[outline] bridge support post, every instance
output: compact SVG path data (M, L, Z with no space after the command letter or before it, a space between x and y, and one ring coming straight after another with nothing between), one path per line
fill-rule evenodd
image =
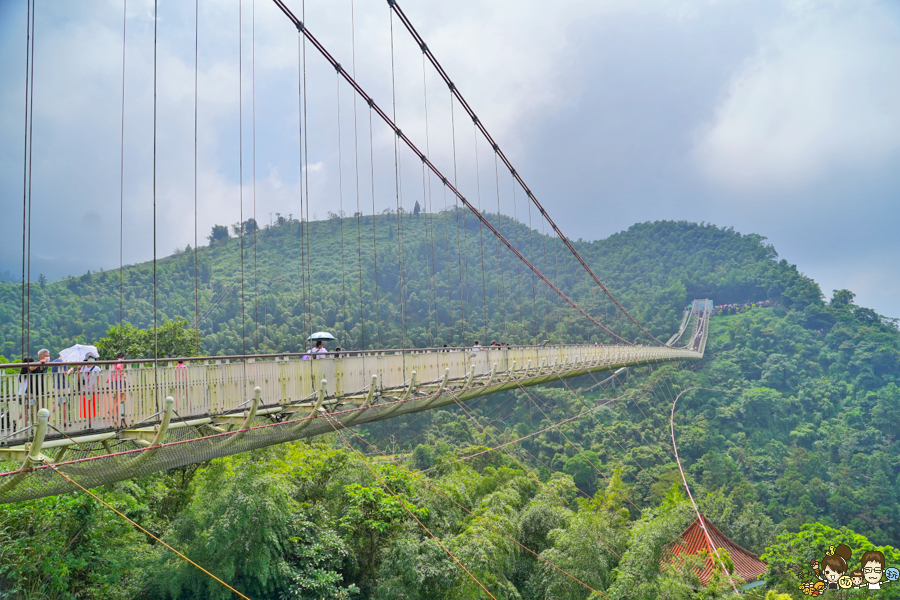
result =
M371 382L368 393L365 400L358 410L348 416L346 420L343 422L343 426L346 427L353 423L356 420L363 414L364 410L370 406L375 396L378 378L378 374L373 374L371 378Z
M470 371L465 382L464 388L469 388L471 387L475 377L475 366L474 363L471 367Z
M139 445L147 444L146 450L140 453L135 457L119 465L119 469L124 469L133 468L142 464L148 460L154 455L161 445L169 425L174 409L175 400L170 396L165 398L164 403L164 412L160 423L157 427L156 433L152 441L148 443L144 440L134 439Z
M239 430L226 438L219 448L230 446L242 438L250 428L258 410L259 405L261 401L261 388L257 386L254 390L254 396L252 400L251 406L245 417L244 421Z
M488 375L486 383L484 385L485 387L490 386L494 378L497 367L497 363L494 363Z
M295 427L292 432L295 434L300 432L305 429L308 425L312 423L313 418L318 414L322 407L326 393L327 385L327 380L323 378L320 383L319 388L316 392L317 401L306 417L301 420Z
M516 369L516 361L514 360L505 380L505 382L509 382L512 378Z
M48 409L43 408L38 411L38 423L35 431L35 435L29 447L29 450L22 463L20 471L23 471L13 476L7 481L0 485L0 493L6 492L14 488L21 480L25 475L24 471L31 468L37 463L46 461L52 462L40 452L47 432L50 413Z

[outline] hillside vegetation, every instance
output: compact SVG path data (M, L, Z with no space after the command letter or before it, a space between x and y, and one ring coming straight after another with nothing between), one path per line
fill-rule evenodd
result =
M497 340L512 343L604 341L613 340L560 299L487 231L470 215L452 211L435 214L393 214L302 223L282 218L282 224L256 230L253 221L245 223L243 241L231 235L198 249L196 279L193 249L188 248L156 261L158 322L181 317L195 321L195 282L198 288L202 351L209 354L291 352L306 349L305 336L317 330L333 331L344 349L470 345L475 341ZM682 307L694 298L710 297L721 303L773 299L790 308L822 302L818 287L785 261L777 262L775 251L759 236L682 222L642 223L604 240L573 243L589 265L632 315L657 337L670 335L679 325ZM95 272L31 287L31 352L43 347L54 349L77 343L93 343L120 321L120 274L116 271ZM560 290L627 339L649 341L617 311L559 241L507 218L488 217ZM126 266L122 278L123 322L141 328L152 326L154 295L152 263ZM0 283L0 354L10 357L20 354L21 284ZM229 234L222 225L217 234Z
M512 392L334 434L105 487L99 491L106 500L252 598L468 599L488 597L448 554L452 553L495 597L513 600L723 598L734 592L721 576L702 592L690 563L672 566L662 559L665 547L694 519L673 456L668 417L677 392L687 389L674 413L678 449L693 493L705 514L732 539L770 562L769 585L746 594L752 598L801 598L797 570L841 542L853 548L852 569L864 550L879 547L892 567L900 565L900 424L900 335L894 323L855 303L852 293L840 289L826 301L816 284L777 256L762 238L703 224L644 223L604 240L578 243L579 250L627 308L659 337L675 330L686 301L711 296L717 304L771 299L777 306L713 317L706 358L699 363L635 369L624 382L597 386L600 375ZM11 598L228 598L230 593L81 494L0 507L0 589L16 589ZM403 215L407 337L418 344L459 343L463 336L483 335L480 256L477 228L469 231L470 292L468 332L440 311L461 313L458 296L437 306L437 326L424 299L430 294L431 268L416 267L428 216ZM496 289L516 279L515 267L504 262L502 285L497 252L485 251L489 336L516 343L544 336L560 340L593 339L597 334L544 295L532 302L530 276L498 304ZM282 350L303 348L306 328L299 278L286 275L299 251L298 224L287 223L259 232L261 295L271 319L259 344ZM95 274L45 285L38 301L70 316L66 320L48 308L31 337L55 348L80 335L99 337L118 319L118 273ZM312 260L313 329L341 330L340 222L335 220L310 225L328 252ZM167 318L193 315L193 251L160 262L161 305ZM380 330L384 346L400 343L398 283L391 287L391 242L386 232L378 245ZM239 276L239 251L233 238L201 250L206 302ZM221 318L202 326L204 351L215 353L240 350L240 305L232 294L214 309ZM129 320L143 328L149 323L145 264L128 268ZM597 292L572 268L565 289L598 314L606 314ZM361 325L349 311L342 346L353 347ZM456 223L453 213L433 216L436 231ZM15 288L6 287L3 310L15 313ZM374 286L364 285L364 313L374 305ZM459 293L456 254L445 265ZM900 598L900 591L888 584L879 598ZM521 227L521 238L553 243ZM4 316L4 340L18 326ZM386 227L394 215L376 218L376 232ZM344 234L355 233L355 219L344 219ZM561 427L554 424L587 410L591 412ZM500 450L484 450L530 435ZM53 328L72 323L71 335Z

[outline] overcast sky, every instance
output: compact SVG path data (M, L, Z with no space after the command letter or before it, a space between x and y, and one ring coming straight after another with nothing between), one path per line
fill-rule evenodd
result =
M597 239L646 220L673 219L704 221L766 236L782 256L819 282L828 298L836 287L856 291L858 303L900 318L900 3L840 0L748 1L458 0L451 2L404 0L401 5L458 87L563 231L572 238ZM36 0L32 190L32 274L53 277L118 266L122 105L123 1L65 3ZM239 22L238 0L200 0L197 123L198 233L202 244L213 223L230 224L253 215L267 223L270 213L300 214L298 74L302 62L296 30L270 0L244 0ZM492 153L457 106L453 136L449 93L395 18L392 91L391 18L385 0L351 0L336 0L306 0L306 25L390 115L396 109L398 124L472 200L495 212L499 200L503 212L527 219L520 191L514 208L509 172L495 174ZM309 45L306 60L310 217L325 218L327 211L364 212L379 211L395 205L393 136L382 124L369 128L369 111ZM160 0L158 28L157 237L160 257L194 242L194 3ZM127 264L152 257L153 155L153 1L129 0L125 23L124 260ZM25 115L25 0L0 1L0 195L4 225L0 243L0 271L20 272ZM440 209L445 201L437 181L424 193L421 165L409 152L400 152L402 202L408 209L417 200ZM302 0L286 0L299 16Z

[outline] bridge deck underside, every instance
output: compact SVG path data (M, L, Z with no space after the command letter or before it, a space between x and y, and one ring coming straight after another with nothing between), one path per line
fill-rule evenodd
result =
M340 428L369 423L465 401L521 386L534 386L591 373L635 365L702 358L698 352L672 348L571 346L562 348L539 348L469 352L433 352L379 357L378 371L380 385L371 394L358 380L346 386L347 373L363 371L362 357L309 361L293 361L296 368L305 369L312 394L283 397L284 382L262 380L257 376L236 383L236 390L258 385L263 391L261 401L235 409L217 414L193 412L174 418L155 446L149 443L161 425L80 432L44 441L41 458L31 469L16 469L17 462L0 463L8 467L0 476L0 503L20 501L74 491L74 487L53 469L58 469L87 488L281 443L324 434ZM315 375L326 381L325 373L331 374L340 392L327 397L320 381L318 391L314 389ZM28 444L14 448L0 448L0 456L8 461L21 459L29 450ZM423 381L414 367L431 373L431 378ZM250 365L230 364L216 368L245 368ZM422 369L427 364L439 366Z

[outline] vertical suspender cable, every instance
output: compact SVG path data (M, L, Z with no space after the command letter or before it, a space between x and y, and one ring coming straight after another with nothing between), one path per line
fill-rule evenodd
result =
M488 318L486 288L486 281L484 261L483 226L479 219L479 242L481 258L481 267L483 290L482 294L483 304L483 310L484 332L485 343L487 343L488 331ZM482 210L481 202L480 179L480 173L478 155L478 138L477 121L473 124L474 130L475 152L476 187L478 207L480 213Z
M462 332L461 345L466 345L468 318L468 278L467 257L463 255L464 248L460 244L460 214L459 201L457 197L455 205L455 211L457 231L458 264L460 284L460 299L462 327ZM451 118L452 140L454 172L454 187L458 189L458 178L456 152L454 101L451 89ZM463 303L463 264L465 264L466 279L465 290L465 306ZM465 239L465 213L463 210L462 214L463 236Z
M430 172L426 174L426 166L423 161L422 165L423 175L423 198L427 199L426 206L426 253L430 247L431 261L431 274L430 278L431 296L431 304L434 316L434 334L432 338L432 347L436 347L436 340L440 334L436 296L436 287L433 219L433 204ZM423 95L425 127L426 155L430 155L430 142L428 122L427 95L426 66L425 57L423 52ZM427 176L427 197L425 186Z
M195 352L199 355L200 347L199 318L199 284L198 261L198 89L199 57L199 0L195 0L195 73L194 106L194 284L195 306Z
M516 303L517 307L517 316L516 321L521 320L524 316L522 305L523 301L523 286L521 278L521 262L516 260L516 287L518 291L518 299ZM520 225L518 221L515 190L515 180L512 178L512 193L514 213L513 217L514 235L514 239L517 249L520 248L518 236Z
M303 124L303 144L306 204L305 209L306 226L305 237L306 263L306 294L308 299L307 314L308 335L311 336L313 332L312 313L311 266L310 238L311 234L311 225L309 217L310 196L309 192L308 149L308 132L306 62L306 38L301 31L302 43L302 70ZM301 6L303 22L305 23L305 0L302 1Z
M158 0L154 0L154 15L153 78L153 201L153 312L154 334L154 397L157 411L160 411L158 376L158 360L159 356L158 331L158 304L157 265L157 42L158 20Z
M29 113L30 117L29 126L28 171L28 231L26 300L27 304L26 316L26 350L30 354L30 337L31 323L30 319L31 259L31 251L32 235L31 231L32 219L32 194L33 184L32 179L33 157L33 135L34 109L33 105L34 97L34 78L35 59L34 52L36 24L36 0L32 7L31 30L30 92L29 105Z
M343 209L343 187L342 164L342 151L340 107L340 72L336 71L336 78L337 123L338 141L338 157L339 209L338 214L339 220L340 242L341 288L342 305L341 320L341 327L344 339L346 339L346 299L345 276L344 244L343 225L344 212Z
M406 349L406 302L404 285L403 268L402 221L401 182L401 169L399 153L399 135L394 135L395 189L397 209L398 253L399 289L401 312L401 347ZM396 99L395 76L393 30L393 12L389 6L391 31L391 68L393 120L396 124Z
M501 313L501 324L500 331L505 339L507 335L506 318L506 300L504 274L503 259L503 253L498 241L496 242L497 248L496 255L499 259L500 277L500 298L499 302ZM500 200L499 175L497 151L494 152L495 166L495 179L497 202L497 214L498 230L502 235L502 220Z
M380 320L379 301L378 280L377 263L376 210L375 201L374 162L372 109L370 105L369 115L370 163L371 172L370 174L372 202L373 263L374 267L375 316L376 330L376 336L378 347L382 348L383 346L380 334Z
M125 118L125 85L126 63L126 35L127 13L127 0L123 0L122 77L121 122L120 151L120 246L119 291L120 299L119 321L120 333L124 319L124 269L123 258L124 236L124 140ZM118 350L124 353L124 336L122 336L122 345Z
M304 200L304 178L305 174L303 138L305 131L303 117L303 71L302 44L303 34L298 32L298 142L299 176L298 183L299 187L300 209L299 227L300 239L300 266L301 302L301 331L307 331L306 321L308 309L307 307L306 282L304 237L305 233Z
M251 84L252 158L253 196L253 240L254 262L254 314L255 352L259 354L258 298L259 294L258 283L258 252L257 248L258 224L256 206L256 154L255 87L255 0L251 1Z
M532 295L533 305L534 327L534 342L537 343L538 329L536 306L536 288L534 271L532 271ZM529 251L533 260L536 262L536 255L534 254L533 239L534 230L532 226L531 207L530 201L528 204L528 217L529 239ZM514 190L514 197L515 195L515 188Z
M29 132L29 119L30 115L29 102L31 90L30 83L32 19L33 6L32 1L28 0L26 8L26 44L25 113L23 163L23 193L22 268L21 291L21 356L23 360L29 354L26 342L26 278L27 230L28 216L27 212L28 184L28 153L30 137Z
M452 292L451 280L452 278L452 270L450 260L451 246L450 242L449 221L447 201L447 189L445 185L442 185L443 203L444 204L442 216L445 227L445 262L447 274L447 291L448 323L449 325L448 332L450 336L450 343L452 343L454 337L455 331L453 315Z
M357 94L353 93L354 129L354 153L356 204L356 212L358 247L358 265L360 314L360 350L365 350L365 328L366 324L363 310L362 256L361 243L361 220L359 174L358 112L357 105ZM351 40L352 70L354 79L356 79L355 58L355 19L354 0L351 0Z
M239 199L240 206L239 219L240 261L241 291L241 313L242 335L242 354L246 356L246 325L245 296L244 281L245 277L244 260L244 236L243 201L243 156L242 133L242 4L243 0L238 0L239 10L239 117Z

